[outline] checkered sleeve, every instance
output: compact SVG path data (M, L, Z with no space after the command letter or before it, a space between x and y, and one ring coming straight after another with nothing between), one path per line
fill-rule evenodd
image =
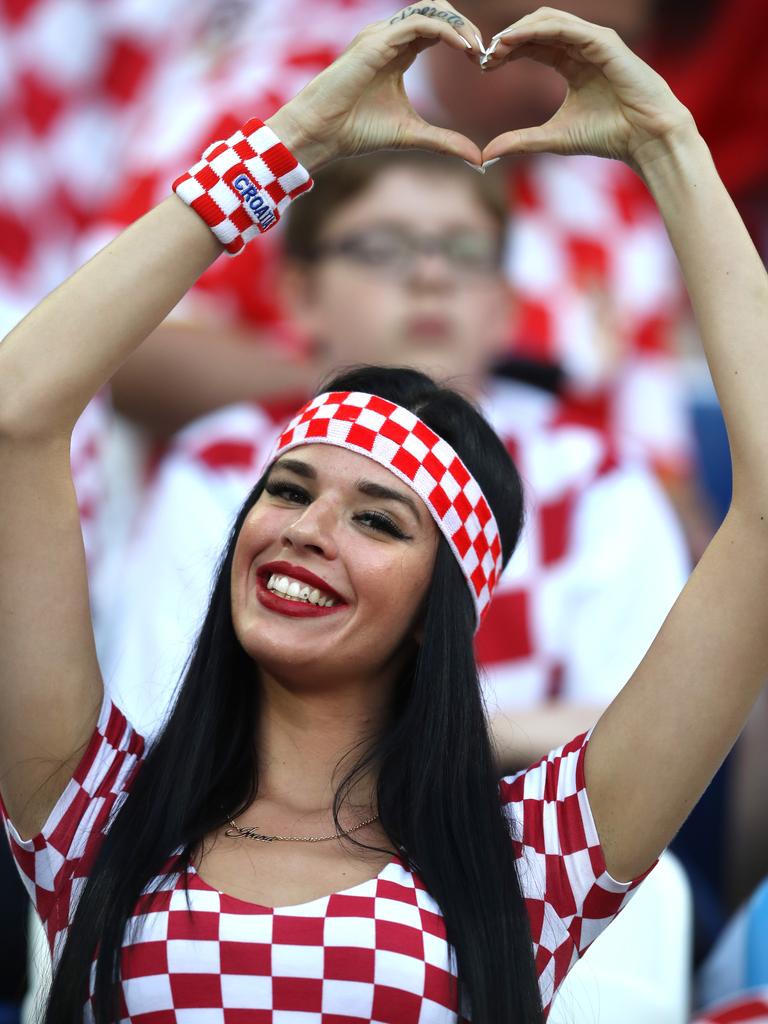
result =
M503 806L512 823L520 881L529 916L536 965L544 1007L548 1007L570 968L626 904L639 884L652 868L630 882L619 882L608 873L586 790L584 770L585 756L591 734L590 730L549 754L533 767L501 780L500 791Z
M78 766L39 833L30 839L22 839L11 820L0 796L0 811L15 862L23 883L41 919L46 927L52 949L69 924L71 913L99 846L101 838L120 797L126 795L144 752L144 740L130 725L121 711L105 696L96 726Z

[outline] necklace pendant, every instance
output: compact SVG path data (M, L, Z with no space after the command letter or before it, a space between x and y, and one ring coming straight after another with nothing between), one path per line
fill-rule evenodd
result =
M245 828L238 826L233 823L230 828L226 829L224 833L226 837L255 839L264 842L272 842L274 837L260 834L255 827Z

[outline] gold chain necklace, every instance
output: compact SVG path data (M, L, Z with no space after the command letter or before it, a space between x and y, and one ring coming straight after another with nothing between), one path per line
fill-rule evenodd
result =
M339 838L353 832L378 819L378 814L344 831L328 836L318 837L270 836L259 833L257 826L245 827L238 826L235 821L229 819L230 828L225 831L225 836L246 838L265 842L282 841L311 842L319 842Z

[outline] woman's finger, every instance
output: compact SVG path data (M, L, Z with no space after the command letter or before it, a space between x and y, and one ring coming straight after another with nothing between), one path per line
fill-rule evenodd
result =
M452 27L444 22L435 20L426 16L415 15L406 21L396 23L387 27L392 30L382 34L382 42L397 49L401 50L415 42L427 40L443 41L456 50L468 53L472 52L469 42L458 32Z
M494 59L496 55L486 63L484 70L491 71L505 63L523 58L528 58L551 67L567 78L574 75L584 63L568 49L563 49L538 43L524 43L502 55L501 59Z
M402 148L423 149L447 155L455 156L479 168L483 159L481 151L478 145L459 133L432 125L420 118L409 121L402 139Z
M600 26L593 25L574 16L561 12L543 9L521 19L496 35L491 42L490 53L486 65L489 69L505 60L510 54L527 45L538 45L566 53L573 59L581 58L589 63L599 67L616 57L617 51L628 49L613 30Z
M553 123L549 122L544 125L507 132L496 137L484 147L482 154L482 161L487 162L507 155L525 153L558 152L563 139L557 129L549 126Z
M484 54L485 50L479 30L475 24L449 4L416 4L410 5L388 19L391 26L401 25L414 18L426 18L449 27L464 40L464 47L474 60L479 60Z

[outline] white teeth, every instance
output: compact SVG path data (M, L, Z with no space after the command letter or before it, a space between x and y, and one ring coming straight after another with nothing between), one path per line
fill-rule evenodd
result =
M318 590L289 577L274 574L269 577L267 584L267 589L276 592L286 599L309 603L322 607L330 607L337 603L334 599Z

